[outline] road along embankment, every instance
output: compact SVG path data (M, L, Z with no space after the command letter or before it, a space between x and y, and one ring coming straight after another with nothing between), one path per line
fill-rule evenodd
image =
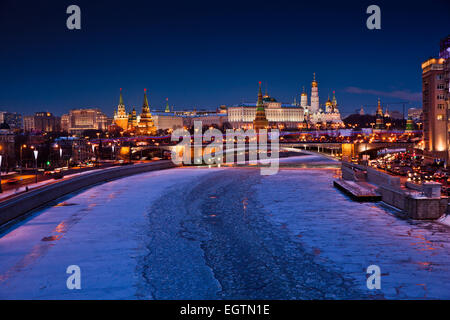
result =
M102 170L98 170L55 183L41 187L0 203L0 226L24 215L32 210L37 208L68 194L93 185L103 182L135 174L151 171L167 169L177 167L171 160L165 160L156 162L121 166Z

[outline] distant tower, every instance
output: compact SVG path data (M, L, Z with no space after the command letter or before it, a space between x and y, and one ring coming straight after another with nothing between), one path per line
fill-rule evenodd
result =
M414 131L414 121L413 121L411 116L408 116L408 118L406 124L405 132L409 133Z
M120 92L119 103L117 109L118 110L114 112L114 123L119 127L124 130L128 130L128 116L126 112L122 94L122 88L120 88Z
M171 112L170 109L168 101L168 98L166 98L166 106L165 111L166 113L170 113Z
M329 97L328 95L328 100L326 101L325 108L325 112L327 113L331 113L332 111L332 102Z
M256 116L253 122L253 127L257 132L261 129L267 129L269 125L268 121L266 117L264 104L263 103L263 98L261 88L261 82L259 82L259 86L258 99L256 106Z
M154 134L156 133L156 129L153 122L152 115L151 115L147 97L146 93L146 89L144 89L144 100L140 117L140 120L138 125L140 134Z
M138 125L137 118L137 114L135 109L134 106L131 113L129 113L128 122L128 126L129 130L134 130L136 129Z
M310 113L315 113L319 111L319 101L318 88L318 84L315 77L315 72L314 74L312 83L311 96L311 104Z
M359 112L360 115L364 115L365 113L362 105L361 108Z
M333 112L337 112L337 107L338 105L337 100L335 95L335 91L333 89L333 95L332 102Z
M300 105L301 107L306 108L308 103L307 92L306 94L305 89L303 86L303 90L301 96L301 100Z
M376 115L376 124L375 128L380 130L384 129L383 111L381 105L380 99L378 99L378 103Z

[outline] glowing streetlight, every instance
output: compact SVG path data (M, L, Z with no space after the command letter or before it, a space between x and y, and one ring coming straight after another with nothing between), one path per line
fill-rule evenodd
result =
M37 184L37 162L38 154L38 150L34 150L33 152L35 160L35 181Z

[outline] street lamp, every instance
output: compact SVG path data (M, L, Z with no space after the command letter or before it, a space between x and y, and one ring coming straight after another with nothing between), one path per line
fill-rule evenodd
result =
M35 181L37 184L37 164L38 150L34 150L33 152L35 160Z
M27 147L26 144L22 144L24 145L21 145L20 150L20 174L22 174L23 162L22 152L23 148L26 148Z

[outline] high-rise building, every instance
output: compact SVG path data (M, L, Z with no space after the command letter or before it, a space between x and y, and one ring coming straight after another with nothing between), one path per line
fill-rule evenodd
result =
M22 129L23 127L23 122L22 115L15 112L1 111L0 112L0 124L6 123L10 128L11 130L18 129Z
M422 84L423 106L423 130L425 147L424 154L427 159L448 159L447 144L447 118L447 112L445 104L445 99L444 58L432 58L422 63Z
M445 60L443 67L444 87L444 92L445 98L444 100L446 105L447 115L446 119L447 121L447 159L450 159L450 120L449 122L450 116L450 35L440 41L440 53L439 57Z
M32 117L34 118L33 123L33 129L31 130L42 132L51 132L60 131L61 127L61 120L60 118L53 115L52 113L48 112L36 112L34 116Z
M32 116L24 116L23 118L24 126L24 130L30 132L35 130L34 116L30 115Z

